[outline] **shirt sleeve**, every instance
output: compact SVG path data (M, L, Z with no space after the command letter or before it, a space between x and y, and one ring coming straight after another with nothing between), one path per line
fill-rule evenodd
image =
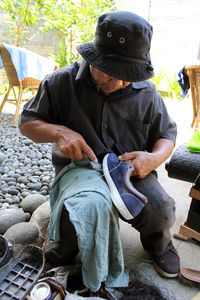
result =
M75 78L79 68L79 64L75 62L73 65L64 67L57 70L49 74L42 80L40 84L36 95L25 104L22 112L20 121L19 126L26 122L35 120L39 119L54 124L65 124L67 118L66 114L67 114L70 108L70 102L74 95L74 84Z
M47 77L42 81L41 82L36 95L32 98L24 105L19 124L19 126L26 122L36 120L38 119L53 123L54 116L53 115L53 109L51 103L51 97L49 92L48 83L48 77Z
M177 133L177 128L176 124L171 118L168 112L165 104L164 101L158 92L155 89L154 98L154 109L152 115L150 127L149 138L148 144L149 146L147 150L150 151L157 140L163 138L167 139L172 140L175 145Z

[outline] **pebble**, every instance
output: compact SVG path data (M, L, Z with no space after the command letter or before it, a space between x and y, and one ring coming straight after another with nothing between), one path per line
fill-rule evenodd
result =
M20 204L21 208L23 208L24 211L27 212L33 213L40 205L47 201L47 198L40 194L30 194L22 200Z
M6 156L2 153L0 153L0 164L5 160Z
M17 179L17 182L27 184L28 182L28 181L27 177L23 176L19 176Z
M8 229L5 233L5 237L13 241L17 244L27 245L28 244L34 243L35 239L36 241L39 235L39 230L37 226L33 223L21 222L16 224L15 224Z
M44 241L46 234L47 228L49 223L50 215L50 202L48 201L46 201L37 208L33 213L30 220L30 223L33 223L38 227L40 236L42 238L41 241L41 242L45 242Z
M22 209L18 208L8 208L5 210L0 209L0 234L4 234L8 229L9 228L15 224L25 221L26 221L26 214ZM5 208L5 203L3 204ZM8 203L9 205L13 203Z

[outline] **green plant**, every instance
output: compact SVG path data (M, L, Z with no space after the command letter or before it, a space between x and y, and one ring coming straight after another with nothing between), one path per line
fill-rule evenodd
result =
M75 50L77 45L94 39L95 28L98 17L103 13L110 11L116 10L115 0L56 0L0 0L0 9L6 13L5 17L9 20L10 27L9 28L10 32L15 38L14 44L20 47L25 39L32 39L33 37L30 38L30 26L38 26L38 32L42 31L48 31L52 29L56 31L60 40L56 55L57 56L56 60L62 66L70 63L74 60L78 58L78 52ZM39 28L38 24L42 25Z
M177 80L177 75L175 72L173 79L172 77L172 81L167 75L166 79L167 77L167 90L169 97L173 98L172 99L176 98L178 100L182 100L184 99L180 97L180 86Z
M5 85L1 85L3 86L0 86L0 96L4 96L6 93L8 89L9 88Z
M154 85L161 95L165 97L169 97L172 99L182 100L183 98L180 97L180 86L177 80L177 75L176 73L174 74L172 79L164 73L164 69L161 70L161 71L154 76L151 80Z
M42 4L43 26L46 31L53 29L57 32L60 42L56 53L57 57L56 61L61 62L61 66L71 63L73 61L78 59L78 54L75 47L79 44L94 40L95 29L98 17L103 13L110 11L116 10L116 6L115 1L111 0L87 0L87 2L82 0L59 0L55 2L54 0L41 0Z
M162 69L159 73L155 74L156 75L152 78L151 79L152 82L158 91L161 90L162 90L162 88L161 84L163 80L163 78L167 75L164 73L164 69Z
M72 64L73 62L78 60L78 52L76 55L73 53L69 53L67 52L67 48L65 46L62 42L59 42L59 45L55 53L56 54L51 55L52 59L59 64L59 67L61 67Z
M67 53L65 45L64 46L62 42L60 42L58 47L54 55L52 55L53 60L57 62L58 63L60 67L62 67L68 64L67 57Z
M9 24L10 35L14 35L14 43L17 47L18 46L22 45L23 39L24 38L28 39L29 28L32 26L36 25L38 20L39 20L39 16L41 5L40 1L29 0L23 1L25 0L1 0L0 3L0 9L5 12L6 12L5 18L8 20Z

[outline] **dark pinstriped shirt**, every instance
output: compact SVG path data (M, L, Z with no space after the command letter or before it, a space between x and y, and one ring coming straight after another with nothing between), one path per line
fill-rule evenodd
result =
M82 135L87 143L93 150L100 161L105 154L112 151L118 155L127 152L142 150L151 151L154 144L158 139L163 138L170 139L175 143L176 135L176 125L167 112L164 102L150 81L134 82L125 88L112 93L108 97L104 94L90 81L89 65L84 61L80 64L75 62L73 65L59 69L52 73L46 76L40 85L36 96L26 103L22 112L20 124L29 121L37 119L41 119L54 124L58 124L66 126ZM66 164L70 161L61 157L58 152L54 148L53 160L55 164Z

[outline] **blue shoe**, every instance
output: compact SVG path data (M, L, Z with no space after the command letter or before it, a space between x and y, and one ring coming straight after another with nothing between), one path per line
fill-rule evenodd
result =
M109 153L104 157L103 162L103 170L106 181L110 189L111 193L111 197L114 204L120 213L124 218L128 220L132 219L138 215L143 208L147 202L147 198L136 190L133 186L130 180L130 176L134 169L132 165L126 162L122 162L118 160L117 156L113 153Z

